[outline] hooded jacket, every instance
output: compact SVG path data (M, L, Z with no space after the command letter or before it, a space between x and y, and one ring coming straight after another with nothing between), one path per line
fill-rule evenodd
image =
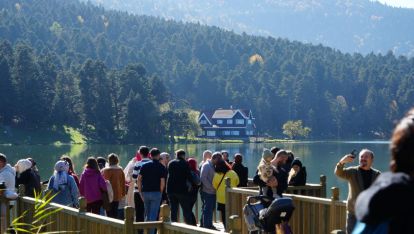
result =
M97 202L96 201L102 200L102 191L107 191L106 184L104 179L100 172L97 170L89 168L85 168L85 169L82 174L80 180L80 185L79 189L81 196L82 196L86 197L87 203Z
M5 185L8 190L14 190L15 188L15 179L16 173L14 169L10 164L6 164L3 168L0 169L0 182L5 182Z

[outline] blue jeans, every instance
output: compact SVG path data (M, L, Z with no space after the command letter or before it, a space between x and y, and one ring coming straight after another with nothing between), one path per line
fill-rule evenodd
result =
M201 191L202 207L202 227L209 228L214 228L213 223L213 212L215 208L216 200L216 194L211 194Z
M161 192L142 192L142 194L144 202L144 210L145 221L157 221L158 219L158 213L160 208L160 204L162 195ZM155 229L151 229L148 233L155 233Z

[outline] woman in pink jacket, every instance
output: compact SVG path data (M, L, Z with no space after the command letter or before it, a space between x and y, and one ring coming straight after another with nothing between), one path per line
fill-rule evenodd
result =
M88 157L85 167L80 179L80 186L79 188L81 196L85 197L87 202L86 210L95 214L99 214L100 208L103 204L102 196L102 192L107 190L105 181L99 170L98 163L94 157Z

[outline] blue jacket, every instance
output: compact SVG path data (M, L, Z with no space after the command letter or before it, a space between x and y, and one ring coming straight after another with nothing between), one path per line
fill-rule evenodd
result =
M52 202L72 207L78 207L79 205L78 201L79 193L78 188L74 179L73 176L68 175L67 180L67 182L64 186L60 186L59 190L57 192L53 187L53 185L55 177L54 174L50 179L48 185L47 190L52 192L57 195L53 198Z

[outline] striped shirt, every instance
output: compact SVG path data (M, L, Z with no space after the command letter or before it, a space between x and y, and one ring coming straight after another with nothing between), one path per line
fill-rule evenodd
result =
M143 158L142 160L135 163L133 171L132 177L135 183L135 188L134 192L138 192L137 181L137 179L143 164L144 164L151 161L151 159L147 158Z

